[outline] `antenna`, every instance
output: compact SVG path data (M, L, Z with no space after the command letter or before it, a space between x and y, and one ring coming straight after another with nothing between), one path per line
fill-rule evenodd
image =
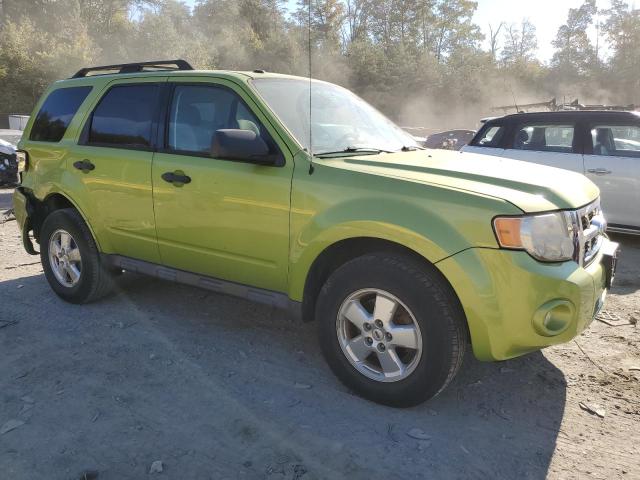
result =
M311 92L312 84L312 40L311 23L312 19L311 8L312 0L308 0L308 59L309 81L309 152L310 156L309 175L314 174L313 155L312 130L312 96Z
M516 113L520 113L516 98L511 84L509 84L509 88L511 92L515 108L516 108Z

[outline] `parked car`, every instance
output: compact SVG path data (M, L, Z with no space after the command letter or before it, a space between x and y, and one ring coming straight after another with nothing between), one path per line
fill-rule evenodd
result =
M607 213L610 231L640 234L640 113L624 111L560 111L558 112L520 113L488 120L472 140L462 151L479 153L538 163L583 173L601 189L603 207Z
M16 147L12 144L0 138L0 186L13 185L18 181L17 172Z
M330 367L345 384L370 400L397 406L413 405L440 393L459 370L469 339L475 356L482 360L503 360L571 339L587 327L602 306L614 274L617 245L606 239L597 186L580 174L532 164L419 148L410 136L350 91L329 83L264 72L193 71L184 60L89 68L51 86L38 102L18 149L21 184L14 194L15 213L27 252L37 254L30 234L35 238L46 278L54 292L66 301L80 304L96 300L110 291L114 275L130 270L290 309L318 323L319 344Z
M457 129L436 133L429 135L422 145L428 148L454 150L459 150L473 138L476 132L472 130Z

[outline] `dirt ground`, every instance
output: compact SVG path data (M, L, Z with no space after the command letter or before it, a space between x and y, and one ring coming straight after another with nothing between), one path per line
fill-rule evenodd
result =
M277 310L192 288L130 274L122 275L117 294L92 305L76 306L64 303L48 289L38 259L23 252L14 220L0 226L0 477L4 479L80 479L85 472L88 478L111 479L169 478L174 479L458 478L579 479L640 478L640 326L631 324L640 319L640 239L617 237L623 248L619 271L605 311L618 327L597 321L575 341L514 360L491 364L478 362L469 354L456 381L436 399L412 409L393 409L373 404L349 393L327 369L316 343L314 325L296 322ZM10 205L10 190L0 190L0 211ZM162 473L148 473L154 461L164 462ZM603 418L580 407L599 411Z

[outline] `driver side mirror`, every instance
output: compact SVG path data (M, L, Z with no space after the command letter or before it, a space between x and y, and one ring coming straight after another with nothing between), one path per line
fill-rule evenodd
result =
M215 158L248 162L260 165L276 165L278 156L270 154L268 146L264 140L253 131L237 129L220 129L215 132L212 139L211 156Z

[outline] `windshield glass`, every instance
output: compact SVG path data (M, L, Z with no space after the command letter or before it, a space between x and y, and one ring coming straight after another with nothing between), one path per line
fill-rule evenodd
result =
M348 149L370 149L386 151L398 151L405 147L414 148L418 146L411 136L405 132L366 102L348 90L332 84L316 81L311 82L311 103L309 96L310 81L302 79L266 79L254 79L253 84L272 110L295 137L298 142L309 150L311 138L313 153L341 152Z

